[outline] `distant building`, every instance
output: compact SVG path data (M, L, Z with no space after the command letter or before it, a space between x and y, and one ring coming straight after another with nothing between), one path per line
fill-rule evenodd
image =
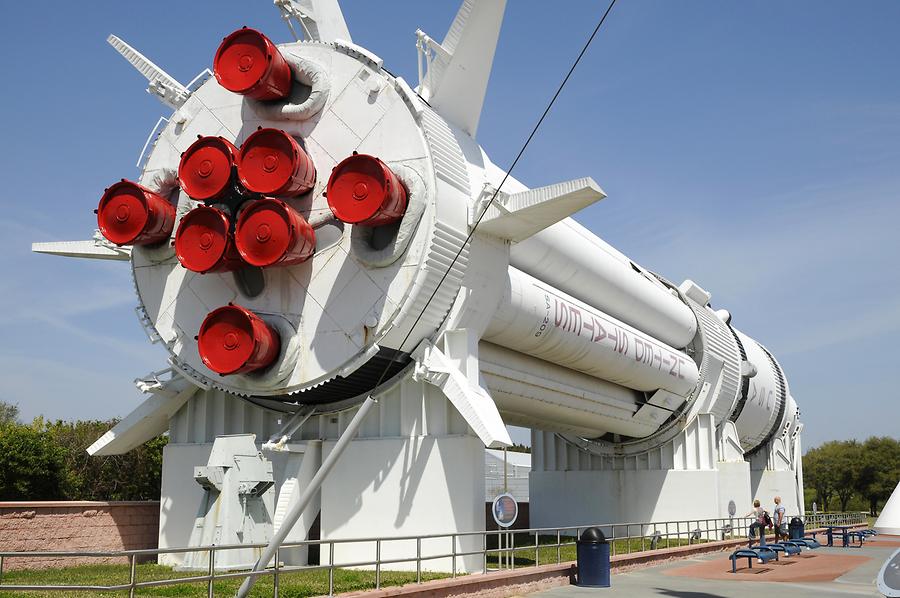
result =
M507 491L520 503L529 503L529 474L531 470L531 454L507 451ZM485 449L485 502L491 502L498 495L504 493L504 450Z

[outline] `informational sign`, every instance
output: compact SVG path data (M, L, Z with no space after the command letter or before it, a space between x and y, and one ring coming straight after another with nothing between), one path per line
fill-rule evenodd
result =
M734 517L736 514L737 509L735 503L732 499L728 504L728 511L729 517Z
M507 528L514 524L518 515L518 507L517 502L513 496L508 493L498 495L493 501L492 506L492 512L494 520L500 527Z

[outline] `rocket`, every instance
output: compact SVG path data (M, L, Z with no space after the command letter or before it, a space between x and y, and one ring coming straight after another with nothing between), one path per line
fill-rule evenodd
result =
M35 244L34 251L127 261L132 269L140 322L167 350L179 387L216 388L266 408L291 413L307 407L323 412L350 408L409 376L442 391L487 447L510 445L506 423L558 432L574 440L647 447L667 440L701 409L733 424L743 451L752 451L774 436L800 433L799 413L780 365L764 346L734 328L728 311L712 309L709 292L690 280L676 284L639 265L573 220L572 215L607 196L590 176L529 189L492 162L477 140L478 125L505 6L503 0L465 0L441 43L418 31L419 80L415 86L388 71L377 53L354 44L336 1L277 1L288 23L305 32L302 40L278 45L262 32L244 27L225 36L217 49L210 48L213 72L185 87L113 35L109 42L148 78L150 91L174 112L154 135L138 179L114 182L99 196L96 237L88 242ZM143 437L125 434L137 416L120 423L119 443L101 439L91 450L98 454L125 450Z

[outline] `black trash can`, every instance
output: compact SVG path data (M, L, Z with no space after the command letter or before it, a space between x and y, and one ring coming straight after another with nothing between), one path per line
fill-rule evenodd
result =
M794 540L803 539L805 534L804 524L802 520L798 517L793 517L790 522L788 527L789 535L789 540Z
M584 587L610 587L610 546L600 528L593 527L585 530L577 542L577 586Z

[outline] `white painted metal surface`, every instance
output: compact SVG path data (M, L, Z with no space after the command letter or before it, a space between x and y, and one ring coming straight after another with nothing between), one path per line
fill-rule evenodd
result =
M192 531L190 546L204 546L223 544L259 544L268 541L272 536L273 490L274 481L271 463L258 451L253 433L218 437L214 442L208 463L194 468L194 479L203 488L205 496ZM261 549L257 548L236 549L215 552L213 566L216 570L230 570L249 567L258 559ZM210 565L210 554L206 551L186 553L181 569L207 571Z
M576 299L514 268L510 268L505 296L484 336L485 340L636 390L651 391L662 389L684 396L696 385L699 375L696 365L687 355Z
M775 369L775 362L771 360L766 352L757 342L740 332L736 332L747 355L747 360L755 367L757 374L750 378L748 394L739 415L735 421L742 443L747 450L755 448L772 433L775 426L780 428L786 408L787 388L779 393L779 387L783 384L780 373Z
M879 516L875 523L874 527L879 533L896 535L900 535L900 481L888 500L883 507Z
M697 326L695 318L687 306L648 273L607 245L592 233L572 220L565 220L511 247L510 256L511 264L577 298L593 305L662 341L677 348L685 347L693 339Z

